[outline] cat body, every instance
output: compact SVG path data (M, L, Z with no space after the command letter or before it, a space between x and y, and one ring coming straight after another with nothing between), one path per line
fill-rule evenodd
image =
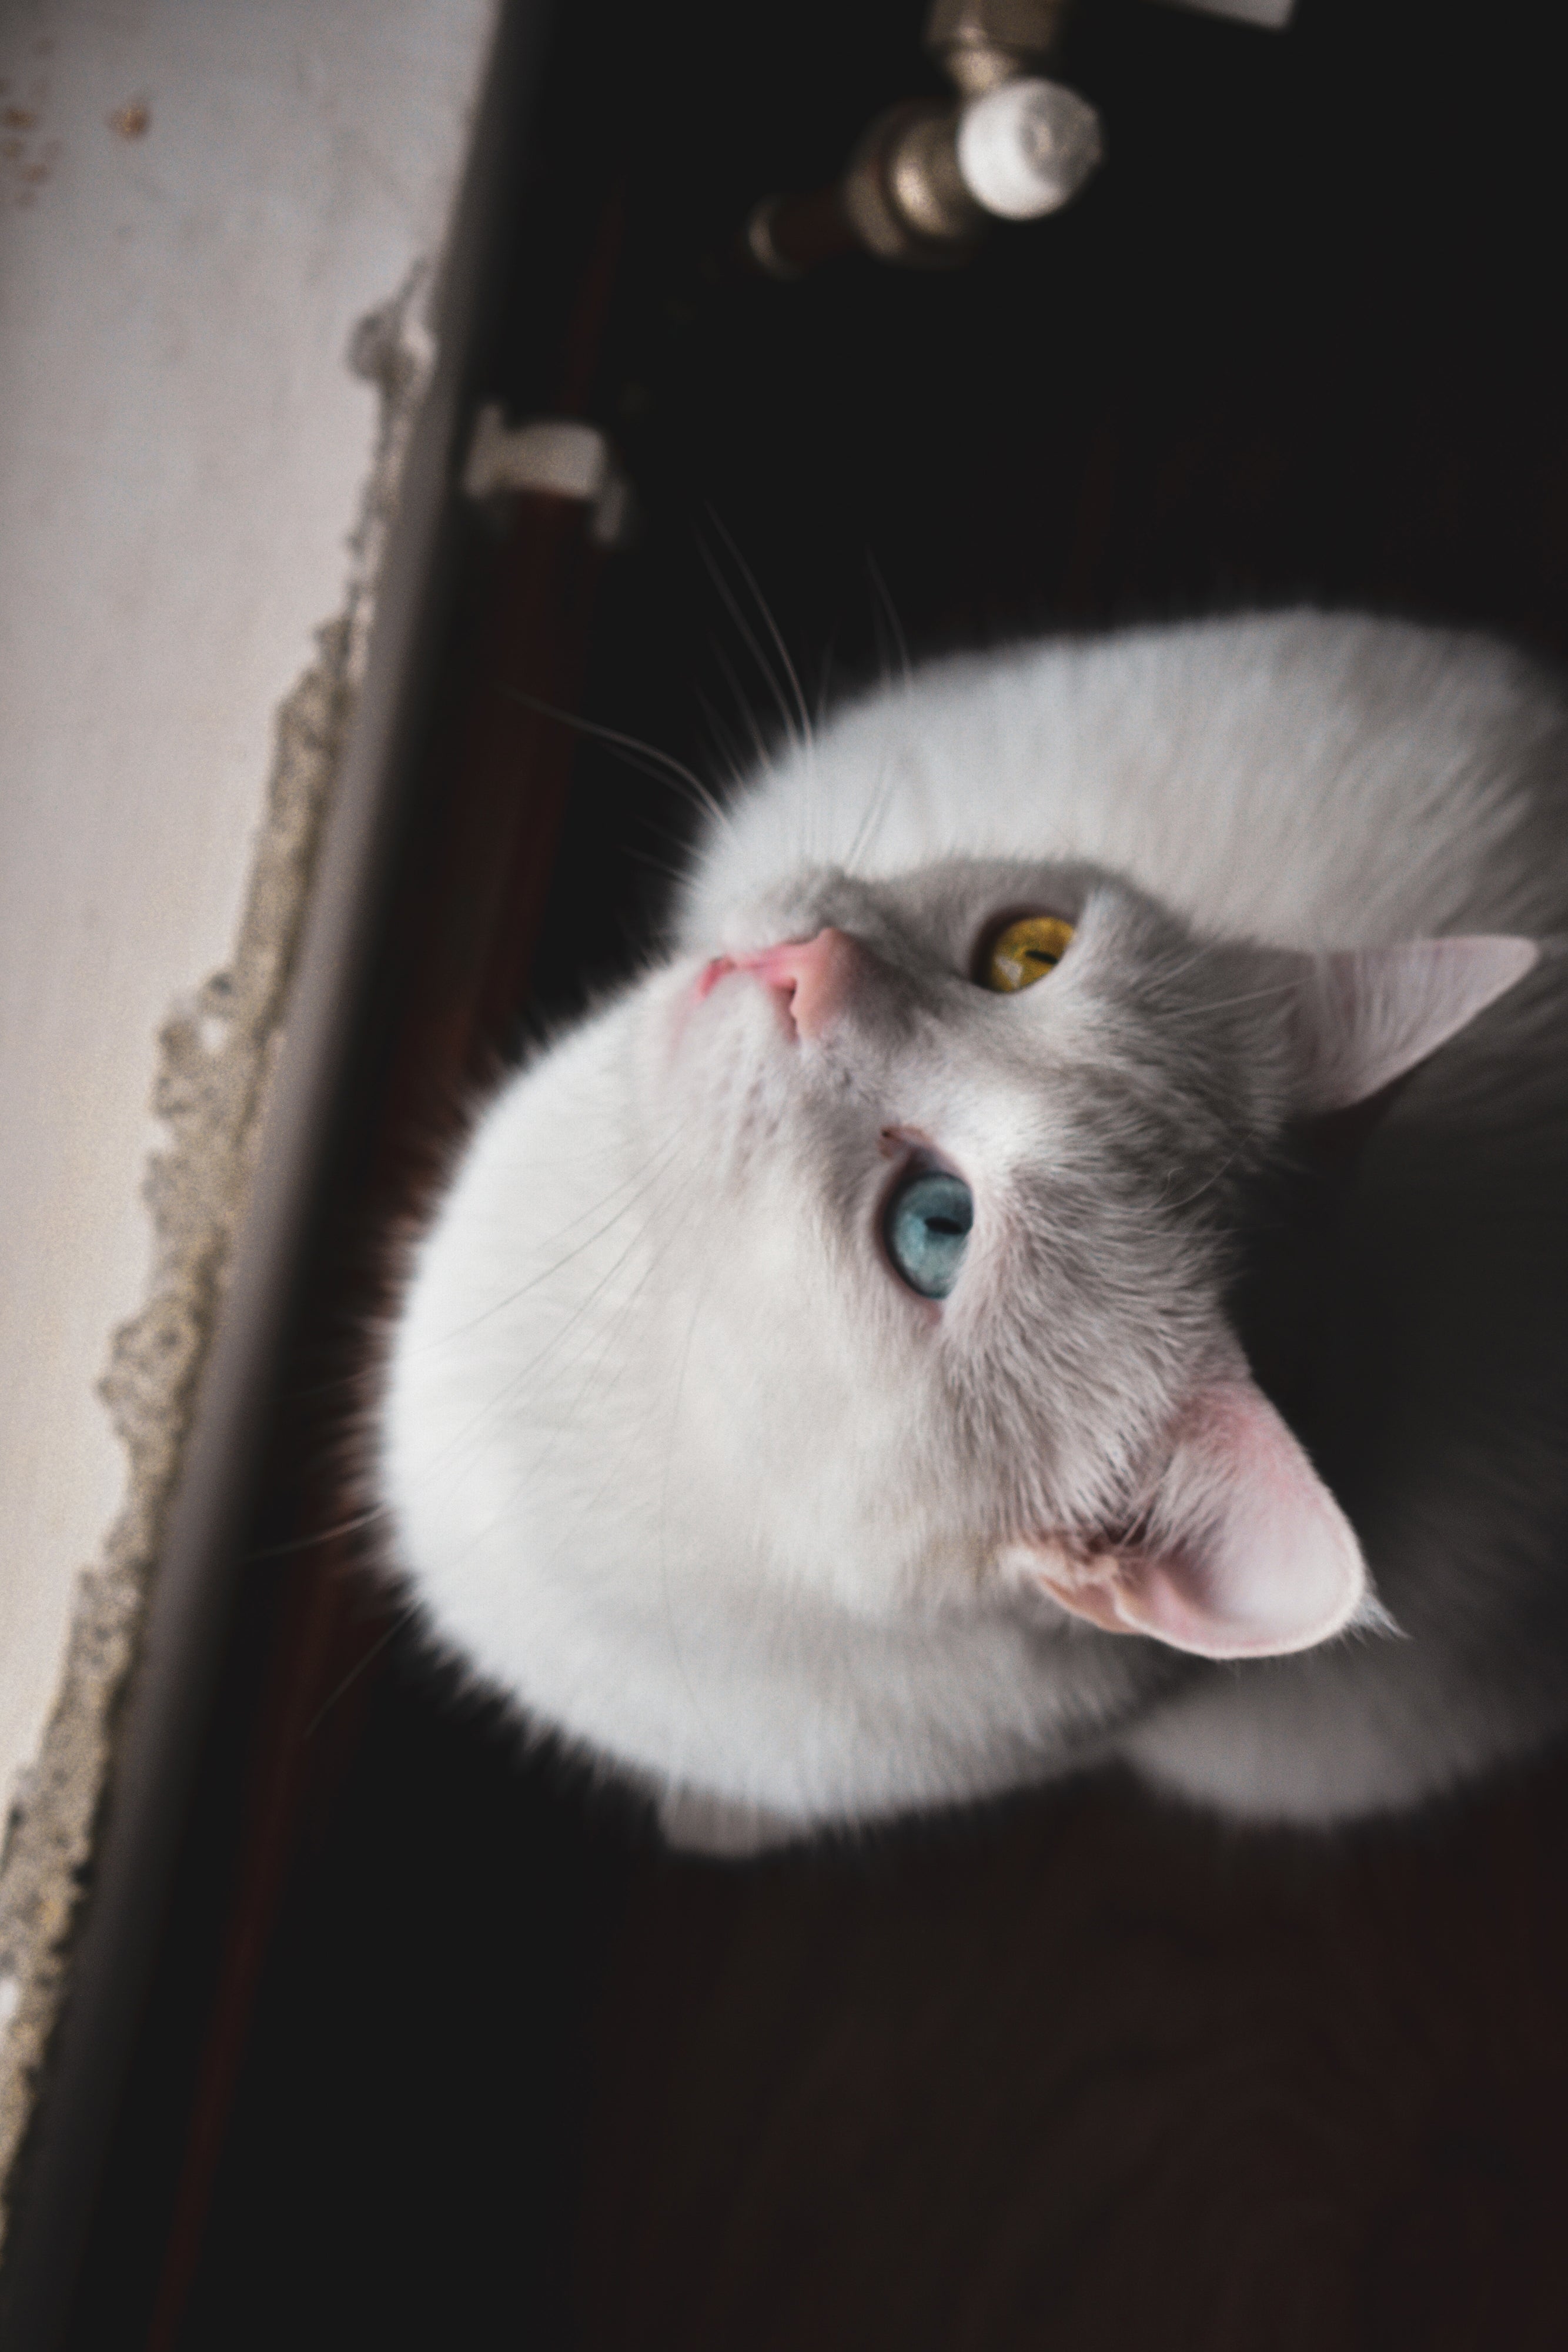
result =
M786 744L714 822L690 864L669 956L510 1080L483 1112L415 1264L392 1353L381 1461L404 1572L435 1637L538 1723L654 1792L675 1835L737 1843L971 1799L1119 1756L1166 1788L1249 1819L1323 1822L1410 1803L1542 1741L1567 1714L1568 1077L1562 1054L1564 966L1531 947L1568 925L1568 717L1552 685L1488 639L1305 612L1033 645L936 663L842 709L811 740ZM983 982L988 944L1013 918L1058 921L1070 944L1048 976L1009 994ZM945 1271L907 1257L910 1202L971 1202L923 1230Z

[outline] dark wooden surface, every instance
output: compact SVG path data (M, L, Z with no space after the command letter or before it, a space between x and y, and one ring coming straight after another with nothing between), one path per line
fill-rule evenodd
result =
M664 1857L636 1817L453 1697L353 1570L375 1549L319 1540L348 1511L365 1318L387 1297L388 1234L417 1204L472 1074L632 961L687 821L679 793L506 698L517 683L714 773L748 705L770 717L757 589L789 642L810 694L919 650L1015 632L1302 596L1481 623L1568 654L1568 334L1559 285L1568 192L1550 11L1512 0L1481 15L1438 0L1305 0L1283 39L1130 0L1084 0L1062 68L1104 107L1112 166L1074 212L936 279L846 265L795 288L737 285L706 266L758 194L821 181L879 106L933 86L918 50L922 0L770 11L692 1L562 13L494 376L518 413L568 405L615 431L639 490L643 527L570 622L571 548L517 565L476 534L339 1175L322 1230L161 1983L123 2120L78 2345L254 2346L912 2347L1478 2352L1567 2342L1568 1781L1556 1763L1423 1819L1331 1841L1234 1836L1107 1779L873 1843L727 1870Z
M1229 1837L1106 1783L892 1851L777 1864L749 1874L645 1869L622 1927L597 2037L601 2073L580 2231L582 2341L616 2348L892 2345L933 2352L1037 2345L1098 2352L1156 2343L1180 2352L1372 2352L1560 2347L1568 2332L1564 2109L1568 2103L1568 1857L1561 1773L1421 1829L1322 1843Z

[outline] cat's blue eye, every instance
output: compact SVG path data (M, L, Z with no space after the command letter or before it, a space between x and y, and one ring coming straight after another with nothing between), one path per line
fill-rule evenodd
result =
M936 1299L946 1297L956 1283L973 1222L973 1197L967 1183L948 1171L926 1168L912 1171L894 1192L884 1214L883 1235L888 1255L903 1280L922 1297Z

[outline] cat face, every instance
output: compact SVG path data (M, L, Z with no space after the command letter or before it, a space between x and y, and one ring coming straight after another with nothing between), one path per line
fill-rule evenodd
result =
M710 1476L739 1516L763 1479L775 1495L771 1538L791 1580L824 1582L845 1606L890 1611L956 1577L983 1582L1003 1544L1045 1528L1082 1537L1136 1518L1162 1436L1189 1390L1228 1358L1222 1295L1230 1202L1281 1124L1288 1100L1281 999L1228 950L1201 946L1146 898L1084 869L959 862L875 887L831 874L809 878L735 922L716 958L673 978L647 1008L645 1119L675 1122L685 1172L672 1315L684 1324L684 1380ZM935 1177L972 1217L936 1296L897 1237L901 1204ZM1072 928L1062 961L1032 984L1002 993L982 983L988 941L1023 914L1052 915Z
M1205 940L1118 878L1087 867L951 860L876 885L820 871L735 914L707 949L655 974L527 1072L491 1110L421 1258L400 1332L387 1412L386 1480L421 1596L448 1640L536 1713L652 1779L819 1819L1006 1786L1047 1751L1128 1709L1166 1669L1156 1654L1270 1654L1323 1640L1368 1606L1356 1539L1288 1431L1251 1382L1224 1308L1238 1195L1299 1114L1370 1095L1527 970L1533 952L1518 941L1458 942L1321 958ZM1063 951L997 984L1006 942L1045 937Z

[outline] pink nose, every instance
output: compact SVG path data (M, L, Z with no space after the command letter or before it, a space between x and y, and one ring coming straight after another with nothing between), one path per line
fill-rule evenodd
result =
M761 952L735 958L736 968L754 972L778 992L800 1039L819 1037L841 1011L854 985L863 950L847 935L829 926L808 941L784 943Z

